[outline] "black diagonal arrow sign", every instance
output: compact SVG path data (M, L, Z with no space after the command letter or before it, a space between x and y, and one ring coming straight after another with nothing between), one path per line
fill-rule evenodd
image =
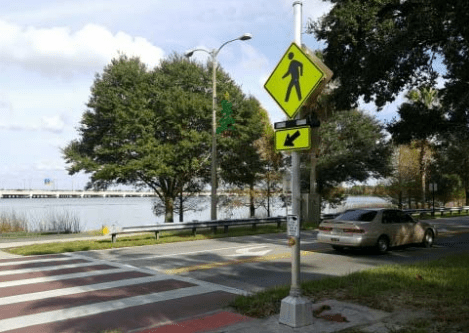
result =
M294 143L295 139L297 139L300 135L300 133L298 129L294 134L290 136L288 133L285 140L284 146L290 147L294 147Z
M311 148L311 127L307 126L301 126L292 128L290 127L275 130L275 147L276 151L283 151L302 150Z

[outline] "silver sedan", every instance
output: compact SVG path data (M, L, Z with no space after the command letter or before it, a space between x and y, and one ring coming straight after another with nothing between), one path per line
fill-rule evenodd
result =
M426 222L420 221L415 221L412 217L401 210L395 209L356 209L346 211L332 220L325 220L320 223L317 238L318 242L330 244L335 250L341 250L347 247L374 247L380 252L386 252L390 247L408 244L420 244L425 247L431 247L433 244L438 234L437 230L435 226Z

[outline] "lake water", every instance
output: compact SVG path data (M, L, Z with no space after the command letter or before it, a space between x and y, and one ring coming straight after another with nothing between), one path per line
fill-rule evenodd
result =
M81 231L99 229L104 225L129 226L154 225L164 222L164 216L155 216L152 211L152 205L155 198L143 198L129 197L123 198L114 197L110 198L17 198L8 198L0 199L0 214L14 214L30 222L30 228L42 221L47 221L52 215L67 215L76 217L81 221ZM383 204L387 202L377 197L360 197L348 197L344 206L333 209L327 206L323 213L333 213L344 208L349 208L356 204ZM199 206L202 210L198 212L184 212L184 221L197 220L201 221L210 220L210 197L203 197ZM226 210L222 208L218 210L218 218L247 218L250 210L246 207L236 209ZM285 215L285 208L281 207L280 199L271 204L271 216ZM261 217L267 216L266 210L259 207L256 211L256 216ZM177 224L179 220L176 213L173 217Z

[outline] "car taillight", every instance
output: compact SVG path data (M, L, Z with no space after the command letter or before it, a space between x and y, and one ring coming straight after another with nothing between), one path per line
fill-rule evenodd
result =
M330 227L319 227L319 230L324 231L330 231L333 229Z
M365 230L361 229L343 229L343 232L348 233L365 233Z

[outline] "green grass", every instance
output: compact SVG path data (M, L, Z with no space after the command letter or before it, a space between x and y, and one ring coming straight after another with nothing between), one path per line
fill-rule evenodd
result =
M156 240L154 233L130 236L118 236L116 243L112 243L110 234L108 239L98 240L86 240L49 243L24 246L4 249L4 251L14 254L23 255L56 254L55 253L71 252L93 250L100 250L116 248L151 245L178 242L220 238L271 233L278 233L287 231L284 225L279 229L274 224L259 226L254 230L250 227L233 227L228 230L228 233L223 233L223 228L218 228L217 233L213 234L210 229L203 229L197 230L196 236L192 235L190 230L173 232L160 232L160 240ZM305 224L304 229L309 230L316 228L314 224Z
M34 238L45 237L53 235L63 235L63 233L61 234L56 233L58 232L33 232L21 231L18 231L14 232L4 232L0 233L0 238L18 239L21 238ZM70 233L66 235L68 235L77 237L96 236L101 236L103 231L99 230L89 230L91 231L87 231L79 233Z
M390 312L405 308L411 309L428 310L434 314L434 320L430 321L426 318L410 323L408 327L395 332L404 333L431 332L456 332L455 327L464 328L469 326L469 264L469 254L447 256L442 259L422 263L403 265L388 265L373 269L352 273L346 276L325 278L321 280L303 282L302 287L303 295L317 301L327 299L333 299L347 301ZM229 305L237 311L248 316L263 317L278 314L280 309L281 300L289 295L289 285L266 290L251 296L240 296ZM416 277L422 276L421 281Z
M440 212L435 212L435 216L433 217L429 214L424 218L427 219L436 219L452 217L467 216L469 216L469 213L466 213L466 211L462 211L460 215L458 212L452 212L452 214L449 213L451 212L445 212L442 217Z

